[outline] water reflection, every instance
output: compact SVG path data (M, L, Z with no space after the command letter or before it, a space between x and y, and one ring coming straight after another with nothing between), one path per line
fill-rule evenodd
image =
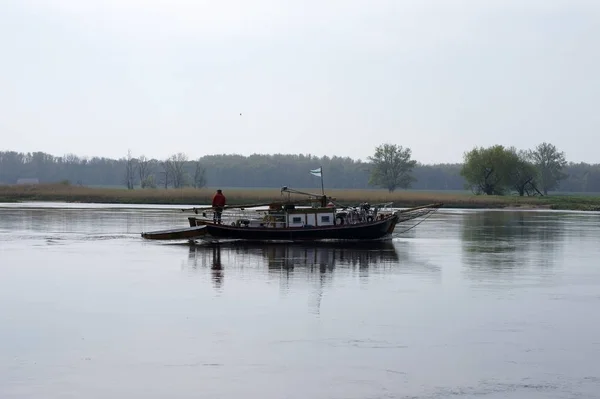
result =
M311 271L332 272L336 266L347 266L365 271L372 267L383 267L399 262L398 253L393 243L388 241L386 242L349 244L345 243L341 244L303 245L267 246L262 251L263 256L267 259L269 270L293 270L297 268L307 268Z
M562 232L558 217L551 214L536 212L509 212L485 211L465 214L462 220L462 235L463 259L466 265L477 268L482 268L490 270L503 270L512 269L534 263L545 266L549 266L558 250Z
M267 276L277 278L284 296L291 291L291 285L295 283L308 285L309 307L314 313L319 314L324 291L331 285L336 269L346 275L355 273L361 281L366 281L368 271L374 269L382 273L400 263L400 255L392 241L361 243L255 243L240 242L198 244L189 246L188 263L193 270L206 269L210 268L213 287L218 291L223 288L225 269L229 269L233 279L239 279L242 269L251 267L254 280L257 275L256 267L265 271ZM225 264L221 258L226 258Z
M225 243L211 243L191 245L189 249L189 257L193 267L197 267L200 258L205 265L207 256L211 258L211 263L221 269L221 252L226 251L240 258L257 257L264 259L269 271L292 271L299 268L305 269L311 272L331 272L337 267L343 266L365 270L375 267L386 267L399 262L400 258L395 246L391 241L380 241L382 242L360 243L267 243L235 242Z
M212 275L212 280L214 284L216 289L221 289L223 284L223 267L221 261L221 252L220 247L216 246L212 246L212 263L211 267Z

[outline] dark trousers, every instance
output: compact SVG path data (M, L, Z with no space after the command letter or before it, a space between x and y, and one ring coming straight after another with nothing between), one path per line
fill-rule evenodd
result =
M216 224L217 223L221 224L221 217L223 209L222 207L215 207L214 210L213 220Z

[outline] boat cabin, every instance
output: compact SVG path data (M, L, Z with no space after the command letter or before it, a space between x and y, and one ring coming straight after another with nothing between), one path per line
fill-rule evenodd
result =
M324 206L321 204L310 206L298 206L295 204L285 204L275 203L270 205L268 210L257 210L265 215L258 217L252 217L244 216L236 218L231 225L236 227L273 228L303 228L320 227L350 224L354 224L374 221L376 217L380 219L384 218L386 213L380 211L378 207L373 208L367 203L361 204L359 209L350 209L337 212L335 207L331 206Z
M299 208L286 211L287 227L309 227L330 226L334 225L335 217L334 210L331 208Z
M297 207L291 204L287 204L283 206L274 203L270 208L265 216L262 220L249 220L246 225L250 227L277 227L281 228L292 227L310 227L331 226L335 224L335 212L334 208L328 207Z

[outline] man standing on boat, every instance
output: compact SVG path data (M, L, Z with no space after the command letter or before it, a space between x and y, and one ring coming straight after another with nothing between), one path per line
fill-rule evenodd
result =
M218 189L212 200L212 206L214 210L214 212L213 221L216 223L221 224L221 217L223 210L223 209L226 204L226 199L224 195L222 194L222 190Z

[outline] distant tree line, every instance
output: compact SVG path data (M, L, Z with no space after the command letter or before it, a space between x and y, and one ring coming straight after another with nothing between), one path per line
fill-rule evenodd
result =
M99 157L86 158L71 154L56 156L41 152L25 153L10 151L0 152L0 184L15 184L19 179L36 178L41 183L67 182L88 186L121 186L130 189L146 188L213 187L280 187L284 185L301 188L320 187L320 179L308 172L322 165L325 188L359 189L381 187L393 191L400 188L427 190L470 190L482 194L506 194L537 195L559 190L563 192L600 192L600 164L568 163L563 154L550 144L545 143L535 149L524 151L498 146L487 148L475 148L465 154L464 163L426 165L411 159L410 149L390 144L384 144L376 148L373 156L364 161L343 157L322 157L298 154L210 155L192 160L182 153L174 154L166 159L150 159L142 155L134 156L131 151L119 159Z

